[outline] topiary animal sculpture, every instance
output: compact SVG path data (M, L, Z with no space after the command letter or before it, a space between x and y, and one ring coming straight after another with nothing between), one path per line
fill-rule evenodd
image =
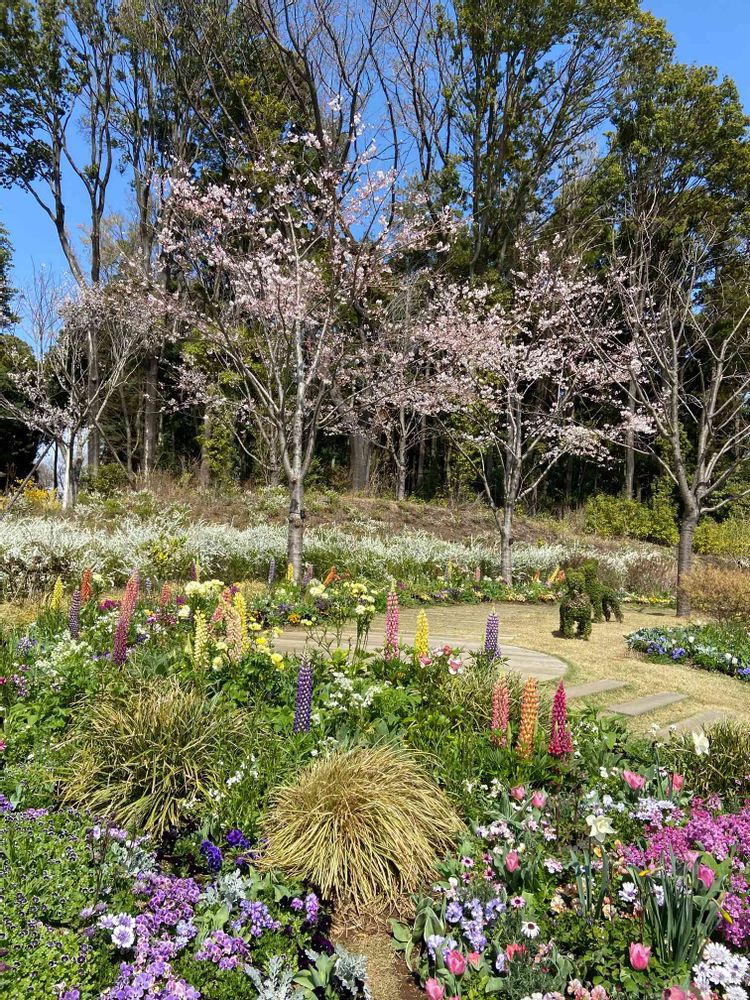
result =
M571 638L578 637L587 640L590 636L592 628L593 610L592 602L586 591L586 580L583 572L572 570L567 573L565 583L565 593L560 604L560 631L563 638Z
M593 621L597 623L611 620L612 616L619 622L624 621L619 596L614 588L602 582L599 578L599 567L597 561L592 559L586 562L582 567L585 584L585 590L591 601L592 607Z

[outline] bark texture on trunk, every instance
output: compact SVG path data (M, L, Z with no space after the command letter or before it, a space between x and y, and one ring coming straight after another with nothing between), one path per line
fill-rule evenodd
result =
M304 524L305 519L304 502L304 482L301 476L290 478L289 487L288 545L287 555L289 563L293 567L294 580L298 582L301 578L303 571Z
M147 361L144 385L143 450L143 471L147 478L156 467L159 427L158 393L159 357L153 354Z
M683 587L685 576L692 570L693 560L693 542L695 530L698 522L698 513L693 510L681 516L678 549L677 592L677 616L686 616L690 614L691 607L690 600Z
M508 584L512 584L513 576L512 547L513 543L513 512L514 504L510 501L506 500L503 509L503 518L500 530L501 540L501 574L503 578Z
M369 487L371 459L371 448L369 440L363 435L351 434L349 438L350 454L350 469L352 490L356 492L365 490Z

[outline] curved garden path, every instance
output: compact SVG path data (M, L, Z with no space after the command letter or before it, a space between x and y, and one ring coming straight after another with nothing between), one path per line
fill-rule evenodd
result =
M630 651L623 640L628 633L645 625L670 625L675 621L673 612L664 609L625 607L625 623L614 622L595 625L590 641L565 640L559 636L557 605L501 604L495 608L500 618L500 646L512 670L551 684L564 675L569 698L591 701L601 710L624 717L632 728L644 732L657 729L659 738L667 737L672 726L684 731L696 731L716 720L729 717L750 722L750 684L681 664L657 665ZM470 650L482 647L486 620L492 605L427 606L431 647L447 643ZM299 629L287 629L276 642L281 651L301 651L305 644L305 633ZM400 609L401 636L406 644L413 642L419 608ZM373 621L367 648L372 650L383 645L385 616L379 613ZM343 637L345 643L353 632L346 630Z
M480 649L483 645L486 620L491 608L487 605L458 605L425 608L429 624L429 640L431 648L447 644L470 650ZM510 668L525 677L534 676L541 682L562 677L567 672L568 664L556 656L512 644L513 636L502 629L502 617L499 641L502 653L507 659ZM419 608L401 608L400 613L400 633L402 641L407 645L413 645ZM304 633L298 629L287 629L275 644L282 651L297 651L303 648L305 640ZM381 613L374 617L369 634L367 648L371 651L384 646L385 615ZM348 628L343 635L344 644L357 633Z

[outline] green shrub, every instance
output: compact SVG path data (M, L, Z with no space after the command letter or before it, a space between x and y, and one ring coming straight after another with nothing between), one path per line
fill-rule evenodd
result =
M81 476L81 488L105 497L112 497L124 489L129 483L129 476L126 469L117 463L107 463L99 467L95 474L84 470Z
M746 518L733 517L721 522L717 522L711 519L705 519L701 521L695 531L694 542L695 551L702 554L729 557L741 558L750 556L750 521Z
M105 695L83 706L69 743L71 758L62 771L63 801L159 837L171 828L180 826L192 812L220 792L225 779L238 760L247 724L243 714L226 708L220 701L207 699L203 691L183 688L174 678L152 678L125 696Z
M621 496L599 494L587 500L585 512L585 524L587 530L602 537L629 538L667 545L676 545L678 538L676 511L668 481L660 480L656 485L651 500L648 504Z
M447 797L429 777L418 755L402 748L379 746L337 752L303 770L294 784L277 789L264 829L268 841L263 864L319 886L324 895L351 902L357 909L373 903L386 903L413 891L432 873L437 857L451 845L463 826Z

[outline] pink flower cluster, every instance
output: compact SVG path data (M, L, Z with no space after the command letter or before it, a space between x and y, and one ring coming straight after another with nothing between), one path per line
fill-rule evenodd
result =
M694 799L684 826L660 826L653 824L647 828L647 846L642 849L634 845L625 848L623 854L627 862L639 867L652 865L670 857L670 853L683 862L694 863L701 851L706 851L721 861L733 854L733 865L729 883L729 889L722 906L731 919L721 923L722 934L729 943L739 948L750 945L750 840L750 803L736 813L723 813L721 803L717 796L706 800ZM708 885L713 878L708 869L700 868L699 877ZM672 815L680 819L680 813Z

